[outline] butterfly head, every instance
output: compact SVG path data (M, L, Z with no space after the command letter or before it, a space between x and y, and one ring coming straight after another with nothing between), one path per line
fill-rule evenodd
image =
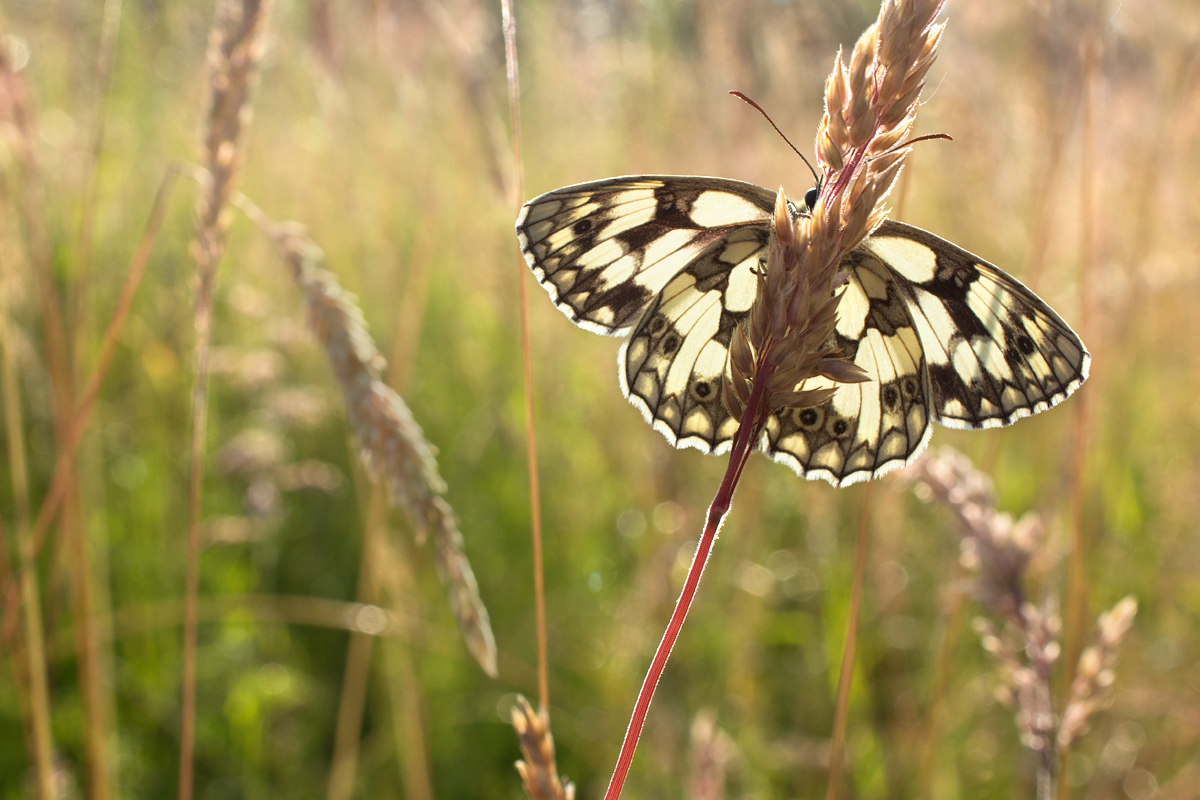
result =
M804 200L806 208L803 212L810 215L815 206L820 194L820 185L818 182L818 185L811 188L805 193Z
M790 199L787 200L787 205L792 221L795 222L802 217L810 217L818 199L820 194L820 182L815 187L811 188L805 193L803 205L799 206Z

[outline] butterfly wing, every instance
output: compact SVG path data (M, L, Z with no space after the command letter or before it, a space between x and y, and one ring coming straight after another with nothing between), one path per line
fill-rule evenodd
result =
M1053 406L1083 384L1090 359L1080 339L1042 300L998 268L923 230L889 221L842 261L848 277L832 343L872 377L866 383L837 385L834 397L818 407L782 410L768 418L759 447L803 476L842 486L879 475L914 459L928 441L933 420L951 427L982 428L1001 426ZM610 335L631 335L618 356L622 392L671 443L713 453L727 452L738 425L719 398L733 329L745 319L758 291L754 271L765 254L775 194L752 184L716 178L635 175L576 185L542 195L525 205L517 222L518 239L528 264L557 307L582 328ZM825 378L807 380L800 389L833 386Z
M848 275L831 344L840 347L843 356L865 370L871 378L863 383L835 384L822 377L804 381L800 389L837 388L833 397L820 406L781 410L768 419L760 447L770 456L808 479L822 478L839 487L880 475L909 461L924 448L931 433L924 356L905 290L882 261L860 247L845 256L841 265Z
M1077 389L1087 377L1091 359L1081 340L1057 314L1030 290L995 266L923 230L889 220L861 246L888 264L907 298L927 364L930 413L934 420L949 427L979 429L1003 426L1056 405Z
M766 219L774 204L775 194L752 184L717 178L662 176L628 176L570 186L541 195L524 206L516 224L517 235L524 258L557 307L580 327L608 335L626 335L642 318L647 306L679 273L690 272L707 291L741 265L746 275L767 243ZM753 299L753 281L734 282L751 286L749 298L733 298L744 314Z
M844 355L872 375L869 382L839 385L833 398L819 407L781 411L768 420L762 447L771 457L809 478L822 477L838 487L879 475L910 462L922 451L931 433L930 421L954 428L981 429L1007 425L1057 404L1084 383L1091 359L1080 339L1054 311L1021 283L993 265L924 230L888 220L842 262L850 276L840 308L836 337ZM806 382L805 389L834 385L822 379Z
M767 219L775 203L775 194L752 184L717 178L658 176L632 176L570 186L541 196L525 205L517 222L518 239L528 264L553 301L577 325L599 333L631 336L618 357L622 392L673 445L695 447L705 452L723 452L737 427L719 398L732 332L749 311L758 288L753 270L764 256L768 238Z

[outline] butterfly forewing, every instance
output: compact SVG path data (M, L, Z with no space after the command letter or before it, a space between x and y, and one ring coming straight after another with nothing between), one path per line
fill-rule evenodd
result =
M998 427L1046 409L1063 400L1085 381L1091 359L1079 338L1049 306L1011 276L970 253L924 231L900 223L888 222L862 246L890 265L898 286L906 293L927 363L933 419L946 426L973 429Z
M640 320L646 307L678 274L691 269L699 282L726 277L741 262L757 262L757 252L766 246L767 232L764 222L774 203L774 194L751 184L717 178L637 176L611 179L567 187L542 195L525 205L517 222L517 235L527 262L558 308L582 328L610 335L623 335ZM747 310L754 295L743 301Z
M848 274L832 344L872 377L865 383L836 385L834 396L820 407L778 410L768 418L760 445L765 452L807 478L822 478L838 486L880 475L915 458L929 440L932 420L951 427L984 428L1003 425L1053 406L1083 384L1090 359L1079 338L1042 300L998 268L920 229L888 220L841 264ZM757 295L756 271L765 255L775 194L752 184L715 178L634 175L572 186L542 195L523 207L516 230L526 260L559 309L581 327L605 334L630 336L619 356L620 385L629 399L672 444L718 453L727 450L739 424L720 399L733 329L744 321ZM820 377L798 387L808 389L834 385Z

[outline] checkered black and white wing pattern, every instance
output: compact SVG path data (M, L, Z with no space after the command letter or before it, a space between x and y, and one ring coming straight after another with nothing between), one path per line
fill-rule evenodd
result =
M861 247L887 263L906 297L925 357L932 419L951 428L979 429L1003 426L1056 405L1081 386L1088 374L1091 359L1081 339L1044 301L999 268L924 230L889 221Z
M848 276L832 344L872 377L866 383L837 385L834 397L819 407L779 410L768 419L760 444L764 452L807 478L822 478L839 487L879 475L914 459L928 442L932 423L975 429L1005 425L1055 405L1079 387L1088 375L1089 357L1081 341L1052 309L1017 281L976 256L920 229L889 221L842 261ZM581 328L629 338L619 356L619 377L624 394L671 443L713 453L727 452L738 425L719 397L733 329L744 321L758 292L755 272L765 255L774 193L750 184L717 178L634 176L566 187L529 201L516 224L524 258L559 309ZM833 386L820 377L798 388Z
M836 387L835 395L821 406L782 410L768 418L761 447L768 455L808 478L822 478L839 487L879 475L911 461L925 446L931 433L930 388L925 380L926 364L922 344L911 313L909 296L888 265L861 247L844 257L842 267L848 274L833 336L844 357L866 371L871 380L854 384L835 384L822 377L803 382L801 389Z
M532 271L558 307L577 325L603 334L630 336L619 357L619 377L626 396L672 444L716 453L727 447L737 427L719 397L733 330L747 315L757 292L756 270L764 257L769 231L766 223L776 195L752 184L718 178L637 176L570 186L538 197L525 206L517 223L518 240Z

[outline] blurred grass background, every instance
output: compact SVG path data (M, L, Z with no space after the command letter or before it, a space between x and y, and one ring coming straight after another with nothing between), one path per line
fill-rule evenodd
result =
M362 310L406 400L434 445L499 644L500 679L487 679L465 650L433 571L432 549L415 544L400 514L376 557L401 627L373 650L355 782L357 797L522 797L509 714L516 692L535 695L535 638L516 281L528 279L545 531L553 729L561 768L588 798L602 795L640 681L669 614L724 461L670 449L621 398L613 369L617 344L571 327L532 284L516 248L499 6L466 0L288 1L273 7L240 188L274 218L302 221ZM1072 525L1083 531L1088 620L1129 593L1142 605L1118 667L1116 698L1081 744L1064 791L1077 798L1200 798L1200 374L1197 362L1200 230L1200 9L1188 0L1136 3L954 1L918 125L956 140L918 145L895 203L901 216L991 260L1030 285L1082 333L1095 358L1090 382L1064 406L1000 432L935 432L933 446L953 443L993 476L1005 511L1041 510L1051 528L1050 544L1033 567L1034 596L1065 596ZM369 493L324 356L305 332L301 294L263 236L237 217L220 273L204 511L196 794L199 799L325 796L349 637L343 608L303 600L355 601ZM642 172L722 175L803 193L812 177L756 115L725 92L748 92L803 149L817 124L831 58L876 17L875 2L570 2L518 3L526 195L589 179ZM723 734L730 797L812 797L824 792L831 721L863 486L839 491L753 459L651 713L626 793L632 797L687 797L690 732L697 715L711 712ZM193 259L188 253L194 185L180 184L77 462L97 628L112 797L170 797L177 781ZM95 79L103 3L7 2L2 42L32 97L53 260L82 377L91 361L167 163L196 155L205 94L204 56L212 4L146 0L124 3L97 177L95 244L83 254L78 232L97 106ZM952 519L887 478L872 490L870 551L843 792L852 798L1032 797L1033 760L1023 749L962 602ZM0 252L36 513L57 454L11 119L3 122ZM38 562L57 763L67 797L88 794L69 554L55 532ZM0 679L0 798L32 795L26 707L13 643L5 641ZM0 501L10 563L16 563L13 474L0 465ZM1072 440L1084 436L1081 514L1071 512Z

